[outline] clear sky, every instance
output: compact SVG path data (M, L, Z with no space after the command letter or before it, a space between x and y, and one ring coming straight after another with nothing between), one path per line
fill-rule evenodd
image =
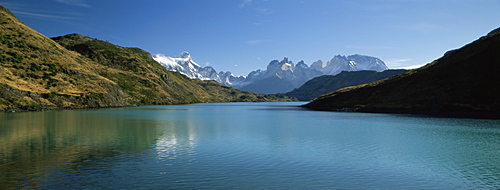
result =
M377 57L385 61L389 68L398 68L424 64L440 57L448 50L461 47L500 26L500 0L0 0L0 4L8 8L20 19L29 26L47 36L52 37L73 33L77 33L107 41L120 46L141 48L153 54L159 53L169 56L176 56L183 51L188 51L196 62L202 66L210 65L218 71L230 71L238 75L246 75L251 71L258 69L265 69L270 60L281 59L285 56L296 63L302 59L308 65L320 59L325 63L336 55L362 54Z

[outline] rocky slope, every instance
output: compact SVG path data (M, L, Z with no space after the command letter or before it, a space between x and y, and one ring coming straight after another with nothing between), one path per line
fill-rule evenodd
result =
M266 70L259 73L258 77L252 77L258 80L245 80L246 84L236 88L260 93L269 94L289 92L301 86L308 81L318 76L331 75L336 75L343 71L351 71L370 70L379 72L388 69L384 62L377 58L368 56L358 55L344 56L338 55L333 58L324 66L321 60L313 63L310 67L302 61L295 64L286 57L282 61L274 60L269 63Z
M355 54L357 55L344 56L338 55L333 57L326 65L320 60L316 62L312 63L310 67L302 61L295 64L285 56L282 61L274 60L270 62L265 70L256 70L251 72L246 76L234 76L230 71L217 73L214 68L210 66L204 67L199 66L191 57L189 53L184 52L176 57L170 57L159 54L153 56L154 59L169 70L181 73L193 79L210 80L215 80L222 84L242 90L254 91L259 93L270 94L288 92L299 87L307 81L315 77L325 75L336 75L343 71L354 71L365 70L382 71L388 69L383 61L374 57Z
M459 49L447 52L442 57L423 67L388 79L358 86L344 88L322 96L304 106L312 109L327 110L345 110L350 111L373 112L418 113L466 117L477 117L500 118L500 71L500 32L496 29L485 36Z
M168 71L151 58L150 54L137 48L124 48L102 41L75 34L55 38L59 43L41 34L27 26L15 17L9 10L0 5L0 111L42 110L49 109L90 108L127 106L145 104L178 104L198 102L255 101L291 100L281 96L273 96L235 90L211 81L192 80L181 74Z
M202 67L196 63L188 52L182 52L181 54L175 57L169 57L161 54L157 54L153 55L153 59L170 71L174 71L185 75L192 79L209 80L214 80L224 85L232 87L237 87L247 77L241 76L237 76L233 75L230 71L222 72L223 71L218 72L211 66Z
M322 65L316 65L317 69L319 67L323 74L328 75L334 75L338 74L343 71L350 71L371 70L380 72L388 69L388 68L383 61L377 58L363 55L356 54L347 56L337 55L328 62L327 62L326 66L322 67Z

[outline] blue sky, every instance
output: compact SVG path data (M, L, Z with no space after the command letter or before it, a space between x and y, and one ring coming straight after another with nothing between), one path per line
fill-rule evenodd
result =
M500 26L500 0L494 0L140 0L0 0L0 4L8 8L20 19L29 26L47 36L52 37L73 33L77 33L107 41L125 47L139 47L153 54L158 53L173 57L184 51L190 52L194 60L202 66L210 65L218 71L230 71L238 75L246 75L251 71L258 69L265 69L270 60L281 59L285 56L296 63L303 59L308 65L320 59L325 63L337 54L345 55L358 54L374 56L384 60L389 68L398 68L424 64L440 57L448 50L461 47Z

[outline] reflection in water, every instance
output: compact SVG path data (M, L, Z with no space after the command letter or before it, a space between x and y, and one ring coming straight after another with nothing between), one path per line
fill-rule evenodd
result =
M196 140L195 127L192 120L185 121L179 121L175 122L169 121L164 121L158 126L159 134L161 134L156 142L155 148L157 152L157 156L161 159L175 159L178 154L193 154L196 147Z
M220 103L173 106L148 106L118 109L57 111L7 114L0 114L0 189L51 189L56 188L79 189L102 189L106 188L125 189L247 189L365 189L369 188L384 189L490 189L500 188L500 121L419 117L410 115L314 112L292 107L293 103Z
M158 135L155 123L149 120L129 119L121 118L117 115L101 114L91 111L51 111L47 112L17 113L13 114L0 114L0 149L0 189L18 187L18 185L37 187L37 184L29 184L43 181L56 175L54 172L70 172L90 161L94 161L109 157L113 157L129 151L137 152L150 148L156 141Z

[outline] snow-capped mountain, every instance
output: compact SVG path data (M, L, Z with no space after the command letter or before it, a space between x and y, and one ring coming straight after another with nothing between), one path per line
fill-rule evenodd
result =
M326 66L320 69L325 75L335 75L343 71L351 71L368 70L383 71L388 69L388 68L383 61L379 59L374 57L355 54L356 55L344 56L338 55L333 58L328 62L327 62ZM318 68L318 66L315 67Z
M169 57L159 54L154 55L153 58L168 70L178 72L184 74L190 78L205 80L215 80L224 85L233 87L238 89L270 94L273 93L288 92L299 87L307 81L315 77L323 75L335 75L343 71L375 70L380 72L388 69L383 61L375 57L360 55L341 56L341 55L334 56L325 66L321 60L312 63L310 67L302 61L295 64L285 56L283 60L274 60L269 63L266 70L256 70L251 72L246 76L235 76L229 71L217 73L213 66L202 67L192 60L191 55L187 52L182 52L178 57ZM272 85L280 85L279 87Z
M271 61L267 67L267 71L261 71L261 74L250 81L247 76L246 84L236 88L244 90L252 91L269 94L273 93L288 92L299 87L310 79L324 75L336 75L343 71L353 71L366 70L383 71L388 69L384 62L378 58L355 54L357 55L344 56L338 55L331 59L325 66L321 60L312 63L310 67L302 61L301 61L294 65L286 56L282 61L275 60Z
M169 57L159 54L154 55L153 58L155 60L165 67L168 70L178 72L188 76L189 78L206 79L201 73L210 75L211 73L211 69L207 68L208 69L204 69L199 65L193 61L189 53L187 52L182 52L179 56L175 57Z
M181 73L193 79L210 80L215 80L222 84L227 86L231 86L235 83L238 83L246 78L242 76L234 76L230 71L225 72L221 72L217 73L215 69L210 66L202 67L194 61L192 60L191 55L187 52L182 52L179 56L175 57L170 57L160 54L153 55L153 59L165 67L167 70L176 72Z
M294 87L298 87L304 83L308 80L324 74L320 71L312 69L303 62L305 61L301 61L295 64L285 56L284 59L281 61L275 60L271 61L267 67L267 71L261 71L258 77L253 76L253 81L264 79L272 77L277 77L283 80L290 82Z

